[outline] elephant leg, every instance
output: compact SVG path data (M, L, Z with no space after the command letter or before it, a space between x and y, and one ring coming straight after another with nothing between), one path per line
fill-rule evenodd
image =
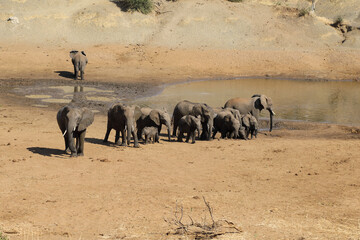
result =
M195 142L195 131L193 131L191 132L192 144L196 143Z
M141 133L142 133L143 128L141 127L139 127L137 131L137 134L138 140L143 140L143 137Z
M217 134L217 129L215 128L214 132L213 130L212 138L215 139L215 135Z
M75 65L74 68L74 75L75 73L74 79L77 80L79 70L78 66Z
M121 128L122 140L121 146L127 146L126 139L126 131L124 127L122 130Z
M120 136L120 131L118 130L116 130L115 138L115 142L118 146L120 144L119 140Z
M78 139L79 143L78 148L78 156L83 156L84 154L84 144L85 140L86 130L85 130L81 132Z
M161 132L162 124L160 122L160 125L158 127L158 132L160 135Z
M183 142L182 137L183 139L183 134L184 134L182 130L180 130L179 133L177 141L179 142Z
M191 135L191 131L190 130L187 132L186 143L188 143Z
M176 132L178 127L178 123L179 119L177 119L174 115L174 119L173 126L174 124L173 129L173 137L176 137Z
M149 140L149 139L148 135L145 135L145 140L144 144L147 144Z
M80 73L81 80L84 80L84 70L82 69L81 68Z
M155 136L155 140L158 144L159 142L159 134L156 134Z
M69 153L69 145L67 133L64 135L65 147L65 153Z
M135 148L139 148L139 145L137 135L137 131L136 133L133 129L132 134L132 135L134 139L134 146Z
M108 121L107 128L107 129L103 142L108 142L108 138L111 130L112 128L111 129L110 125Z
M226 132L223 128L221 131L221 138L224 139L226 138Z
M79 144L80 144L79 137L79 133L77 133L76 136L76 150L78 154Z
M72 132L69 133L69 131L67 134L69 147L71 152L71 157L76 157L77 155L77 153L75 145L74 133Z

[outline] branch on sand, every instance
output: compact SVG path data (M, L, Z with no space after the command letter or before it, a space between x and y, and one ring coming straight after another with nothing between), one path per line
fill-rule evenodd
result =
M215 221L213 214L213 209L210 205L210 203L206 201L205 197L202 197L211 219L211 223L206 223L206 214L202 219L202 223L196 222L193 219L190 215L187 215L190 221L189 223L183 223L183 219L184 213L183 206L178 206L177 203L174 214L174 218L168 220L165 219L163 220L176 228L167 233L167 235L185 235L191 237L195 239L212 239L218 236L228 234L239 234L243 231L241 229L235 226L235 224L227 220L221 220Z

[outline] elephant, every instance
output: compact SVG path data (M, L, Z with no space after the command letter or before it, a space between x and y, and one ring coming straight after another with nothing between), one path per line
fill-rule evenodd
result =
M166 126L168 130L168 138L170 142L171 140L171 119L169 115L166 110L153 109L149 108L141 108L141 117L136 121L138 132L138 139L141 139L142 137L141 133L143 128L146 127L150 127L152 126L158 128L158 132L160 135L162 124L166 125Z
M181 118L178 123L179 131L178 139L177 140L178 142L182 142L182 138L183 138L185 132L187 133L186 142L189 142L190 136L192 139L192 144L196 143L195 142L195 132L197 129L199 135L202 128L201 120L201 116L195 117L191 115L186 115Z
M86 66L88 62L88 60L84 51L78 52L80 51L74 50L73 49L70 53L70 57L72 60L72 61L74 68L74 78L76 81L80 70L80 74L81 80L84 80L84 71Z
M253 136L257 137L257 134L259 126L258 122L254 116L252 114L248 113L249 114L242 115L242 121L243 125L245 128L245 139L249 139L249 135L251 134L251 138L252 140Z
M241 124L239 120L235 118L231 111L224 110L220 112L219 112L215 118L214 119L214 130L212 138L213 137L214 138L217 132L221 132L221 138L225 138L229 135L229 138L238 138L240 130Z
M116 130L115 141L116 145L120 145L119 139L120 137L120 130L122 134L122 141L121 146L130 145L131 135L133 135L134 141L134 147L139 147L138 140L137 136L136 121L140 118L141 114L140 108L137 106L129 106L119 103L117 103L112 105L108 111L108 115L107 130L103 142L107 142L111 130L114 129Z
M236 138L242 138L246 140L247 140L246 135L246 127L243 123L242 119L242 115L240 113L237 109L229 108L214 108L214 110L217 115L222 112L226 111L231 113L234 117L235 119L239 121L240 125L240 127L237 135L238 137ZM213 139L215 135L216 134L213 134ZM215 118L214 121L215 123Z
M141 132L141 138L144 134L145 136L145 144L149 143L151 139L152 143L156 142L159 143L159 137L158 128L154 127L144 127Z
M265 109L269 111L270 115L270 127L269 131L271 132L272 131L273 123L273 116L275 116L275 114L272 109L272 102L271 98L264 95L255 94L257 95L253 95L250 99L244 98L234 98L229 100L225 103L224 108L233 108L239 110L240 114L244 115L248 113L250 113L255 117L258 122L259 120L259 115L262 109Z
M250 129L251 139L252 139L254 135L256 139L257 137L257 135L259 126L258 122L254 116L251 116L250 121ZM247 136L248 138L248 135Z
M173 136L176 136L176 131L180 120L183 116L190 115L197 117L197 116L201 116L202 131L200 139L205 140L211 140L213 124L213 122L215 115L216 115L214 111L211 107L204 103L195 103L185 100L178 103L177 104L174 109L173 114L172 120L173 122Z
M84 142L86 133L86 129L93 123L94 119L94 113L89 109L84 107L82 108L76 106L68 105L59 110L57 114L57 121L60 129L63 135L65 143L65 153L68 153L69 148L71 152L71 157L82 156L84 155ZM75 143L74 138L76 138L76 147Z

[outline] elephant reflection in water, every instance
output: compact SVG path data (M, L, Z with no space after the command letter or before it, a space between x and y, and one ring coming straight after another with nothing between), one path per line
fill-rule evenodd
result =
M79 103L77 104L84 103L82 104L86 103L87 99L84 92L84 87L80 85L76 85L78 86L74 86L73 98L72 99L70 103Z

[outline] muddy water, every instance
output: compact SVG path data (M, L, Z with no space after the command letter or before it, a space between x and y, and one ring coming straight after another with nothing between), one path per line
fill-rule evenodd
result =
M324 122L360 125L360 83L352 82L328 82L291 80L261 79L238 79L236 80L210 81L203 81L174 85L168 87L159 95L136 101L134 102L140 105L146 105L152 107L165 107L172 115L172 110L176 103L184 99L196 102L204 102L215 107L221 107L229 99L235 97L250 97L254 94L264 94L272 98L274 104L273 108L277 115L276 119L283 119L307 121L320 122ZM261 116L268 117L268 112L263 111Z
M222 80L200 81L167 86L160 94L149 97L144 97L144 91L139 91L140 88L130 88L126 87L101 85L101 87L91 86L65 86L67 85L55 86L43 85L39 86L22 88L16 88L15 91L27 98L32 100L32 106L39 107L58 106L66 104L72 101L78 101L90 107L94 110L96 109L102 112L106 112L111 103L120 101L141 106L146 106L154 108L165 108L171 115L177 102L185 99L196 102L204 102L214 107L222 107L227 100L234 97L243 97L248 98L255 94L264 94L272 98L274 104L273 109L276 113L276 119L281 119L348 124L360 125L360 83L354 82L307 81L293 80L261 79L237 79L233 80ZM262 117L269 117L268 112L262 111Z

